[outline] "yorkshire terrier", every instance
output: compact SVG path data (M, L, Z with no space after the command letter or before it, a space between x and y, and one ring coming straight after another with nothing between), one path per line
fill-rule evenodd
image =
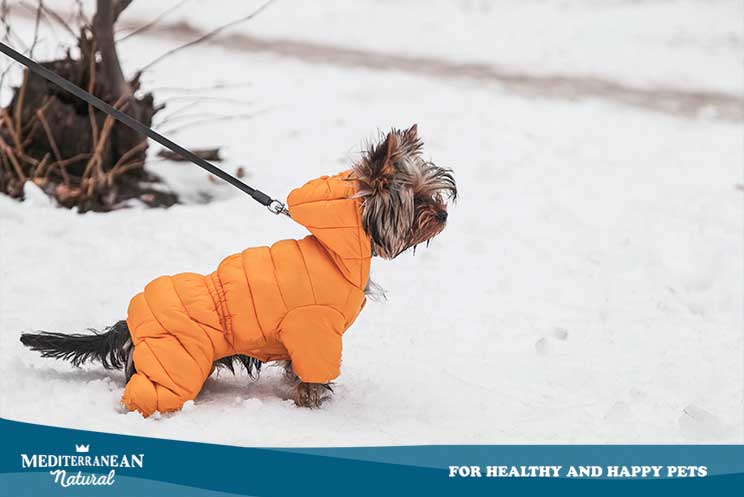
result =
M199 393L206 378L219 366L235 373L236 364L256 379L264 362L284 363L286 379L294 385L294 402L301 407L319 407L332 393L332 382L340 373L342 336L360 312L373 285L368 278L371 257L391 259L430 240L444 230L448 218L447 201L456 201L457 191L452 172L422 158L422 144L415 125L405 131L394 129L369 146L351 169L335 175L318 178L291 192L286 205L293 220L307 227L312 234L301 240L282 240L269 247L255 247L225 258L212 275L185 273L155 279L130 301L127 318L95 334L25 333L20 342L47 357L66 360L77 366L88 361L99 361L106 369L124 369L127 383L121 403L145 415L176 410Z

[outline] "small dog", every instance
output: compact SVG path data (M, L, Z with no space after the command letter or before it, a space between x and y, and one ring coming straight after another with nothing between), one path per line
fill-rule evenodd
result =
M235 372L235 366L242 366L252 378L257 377L264 362L284 362L286 379L294 384L294 402L301 407L318 407L332 394L331 382L340 374L342 336L359 314L370 291L369 269L372 256L393 259L410 248L429 241L444 229L447 219L447 200L456 201L457 188L451 171L424 160L421 155L422 144L415 125L404 131L394 129L366 150L349 171L316 179L291 192L286 205L293 220L307 227L312 234L301 240L282 240L269 247L250 248L223 260L216 271L209 275L185 273L157 278L130 302L127 318L98 333L85 335L44 332L23 334L20 342L45 356L69 361L76 366L88 361L99 361L105 368L124 369L127 382L121 403L147 416L153 413L175 411L198 394L206 378L219 366Z

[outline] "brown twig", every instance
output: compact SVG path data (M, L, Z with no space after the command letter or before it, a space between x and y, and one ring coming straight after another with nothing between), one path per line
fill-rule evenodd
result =
M7 110L8 109L3 109L0 112L2 115L2 119L11 136L16 148L19 152L22 148L21 142L15 131L14 123Z
M29 120L23 127L23 133L25 138L21 145L24 149L28 144L30 144L36 132L37 127L41 124L36 113L33 114ZM46 95L43 100L42 104L37 111L40 110L44 113L52 100L50 96Z
M200 105L204 100L211 100L217 102L221 102L232 103L238 105L244 105L249 106L251 102L238 99L225 98L219 97L200 97L183 96L179 97L173 97L166 99L164 103L167 104L176 100L185 100L189 103L180 106L174 110L158 119L157 127L161 127L174 121L181 121L185 119L189 119L196 118L200 119L207 118L225 118L226 116L220 114L204 112L198 113L184 114L184 112L194 109Z
M224 30L252 19L272 4L276 0L269 0L250 14L241 18L222 25L207 33L191 41L176 47L159 56L141 68L139 72L140 74L166 58L182 50L198 44L218 34Z
M0 3L0 24L5 27L5 32L2 38L3 42L7 42L9 38L10 34L10 26L8 22L8 16L10 12L10 8L9 8L7 0L2 0Z
M8 21L8 17L10 10L8 5L7 0L2 0L0 3L0 24L5 28L2 39L4 43L8 43L10 36L10 25ZM0 89L3 85L4 81L7 74L10 70L13 65L9 63L0 75Z
M34 29L33 39L31 45L29 49L29 58L33 58L33 52L38 42L39 29L42 12L43 6L43 0L39 0L39 5L36 10L35 24Z
M9 28L9 41L13 41L20 49L20 50L24 52L28 52L29 47L19 35L11 28Z
M192 109L197 106L192 104L181 107L166 115L156 123L156 127L161 128L167 124L175 122L187 120L223 118L227 117L229 115L210 112L184 113L187 111Z
M82 176L82 182L86 184L86 194L91 195L96 182L92 177L94 170L98 179L103 179L103 174L102 165L104 148L106 144L110 133L116 120L111 116L107 116L104 123L98 142L91 157L88 162ZM125 109L128 103L128 99L126 95L122 95L113 107Z
M191 127L203 125L209 123L222 121L241 120L247 120L253 118L260 113L246 114L228 115L209 117L182 124L182 125L167 129L161 132L165 134L171 134Z
M4 140L0 135L0 148L3 152L8 158L14 167L17 175L22 184L27 178L24 173L17 159L14 154L13 150Z
M90 158L91 153L82 153L74 156L70 158L60 161L55 161L49 165L48 170L55 168L65 169L69 166L77 162Z
M95 51L96 47L95 40L91 41L89 75L89 80L88 91L90 94L94 94L96 83ZM92 145L95 150L98 142L98 127L95 115L95 111L92 105L88 103L88 111L92 135Z
M0 154L0 165L2 165L4 169L10 171L12 170L12 166L9 162L7 155L3 153L4 154ZM0 175L0 184L5 179L3 175Z
M21 134L22 130L22 123L23 105L26 91L28 84L29 70L24 71L24 76L22 85L18 93L16 105L15 110L15 127L17 138L17 143L20 145L22 138Z
M131 157L137 153L141 152L143 150L147 147L147 140L145 139L133 147L123 154L115 164L112 169L112 171L116 169L126 163Z
M25 164L30 164L31 166L35 166L40 162L36 159L26 154L22 151L16 151L17 157Z
M56 160L54 164L57 164L64 183L69 186L69 175L65 167L61 166L63 159L52 132L51 127L50 127L42 109L37 109L36 115L45 131L49 144L52 149Z
M76 14L77 18L77 22L82 25L89 25L90 21L85 14L83 5L82 0L74 0L77 7L77 11Z
M50 158L50 154L46 153L40 162L31 170L30 177L33 178L37 178L41 172L43 172L47 162Z
M56 22L66 29L74 38L77 38L77 34L75 32L63 18L59 14L49 7L44 5L40 5L40 6L42 12L48 20ZM36 7L30 5L25 2L21 1L19 4L27 9L35 11Z
M164 11L156 17L147 23L135 29L117 40L116 39L117 43L124 41L130 38L147 30L155 25L168 15L179 8L184 4L191 0L181 0L181 1Z
M143 167L146 161L141 160L137 160L122 165L116 169L109 171L107 179L108 183L111 184L114 178L123 174L131 170Z
M48 141L57 161L60 162L63 160L50 126L49 125L43 112L41 108L35 113L45 131Z
M218 162L222 161L219 148L210 148L206 149L192 149L191 152L199 158L210 161ZM167 160L181 162L188 162L189 160L178 153L167 149L161 149L156 156Z

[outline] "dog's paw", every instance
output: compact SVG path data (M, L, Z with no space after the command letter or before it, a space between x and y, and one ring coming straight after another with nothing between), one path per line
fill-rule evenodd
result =
M294 400L296 405L300 407L317 408L324 402L330 398L333 391L329 384L313 383L307 383L301 382L296 385L294 392Z
M280 365L283 367L283 377L286 382L292 385L297 384L301 382L300 378L296 375L293 369L290 361L287 361Z

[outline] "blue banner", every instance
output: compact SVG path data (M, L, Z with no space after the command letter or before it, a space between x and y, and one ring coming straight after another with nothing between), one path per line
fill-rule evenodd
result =
M575 495L613 495L673 493L683 495L713 492L717 495L740 495L744 488L744 446L719 445L647 446L609 445L422 446L294 449L236 447L93 432L37 425L0 419L3 447L0 462L0 495L106 495L211 496L234 495L367 495L416 494L447 495L508 493L539 494L546 492L571 492Z

